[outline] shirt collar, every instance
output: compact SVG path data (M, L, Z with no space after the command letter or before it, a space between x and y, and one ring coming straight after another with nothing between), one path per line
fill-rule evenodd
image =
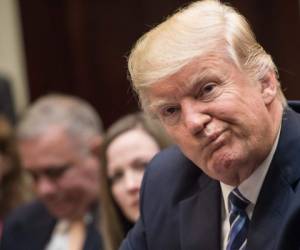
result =
M72 221L66 219L62 219L60 220L59 220L55 227L54 232L60 234L64 234L68 233L69 230L72 223ZM93 219L91 214L90 213L86 213L83 218L83 222L86 224L90 224L91 223Z

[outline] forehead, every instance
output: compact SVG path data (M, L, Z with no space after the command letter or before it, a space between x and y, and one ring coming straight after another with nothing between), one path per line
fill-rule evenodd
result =
M26 168L40 168L64 164L74 158L77 152L72 139L66 132L64 128L60 127L51 126L45 130L42 134L35 137L31 139L23 139L18 142L18 147L20 154L22 165Z
M156 141L146 132L140 128L136 128L121 134L112 141L107 150L107 155L109 164L122 163L133 158L141 156L145 156L150 154L151 156L159 151L159 147Z
M153 137L149 135L146 131L140 128L135 128L121 134L113 140L107 149L108 153L115 153L115 155L128 151L131 151L138 152L141 150L146 149L146 151L149 149L154 149L158 151L159 147L157 143Z

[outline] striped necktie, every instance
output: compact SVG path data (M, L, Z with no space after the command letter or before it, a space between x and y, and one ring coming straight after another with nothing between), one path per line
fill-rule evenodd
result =
M249 223L249 219L246 210L247 207L251 202L245 198L239 191L236 187L228 196L229 210L229 214L230 228L226 250L243 250L246 248L247 240L247 234Z

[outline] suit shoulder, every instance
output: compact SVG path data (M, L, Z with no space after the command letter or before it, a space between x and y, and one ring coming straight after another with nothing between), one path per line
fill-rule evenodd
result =
M38 201L34 201L20 207L13 211L4 221L2 236L0 243L0 250L8 250L12 249L16 250L31 249L43 249L43 247L48 240L55 225L56 221L47 211L45 207Z
M5 224L7 225L22 224L30 222L35 221L35 219L38 219L46 217L51 217L47 210L42 203L36 200L34 200L19 207L12 211L5 220Z
M164 179L170 177L174 180L174 178L180 178L184 175L197 175L201 174L201 170L182 153L178 146L173 146L164 150L163 150L155 156L149 164L146 170L146 175L148 175L148 178L153 178L157 180Z
M142 194L149 197L151 200L155 199L159 199L163 197L168 197L168 199L175 199L182 195L187 195L189 192L189 190L193 191L195 186L197 186L199 177L203 173L200 169L186 157L184 155L177 146L173 146L162 151L153 158L146 170L143 181L142 188Z

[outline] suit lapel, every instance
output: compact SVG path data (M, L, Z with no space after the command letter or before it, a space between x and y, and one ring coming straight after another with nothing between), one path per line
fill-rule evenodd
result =
M94 221L87 226L87 233L84 245L84 250L100 250L102 249L100 235L97 230L96 227L96 225L94 225Z
M40 221L36 222L35 222L31 225L31 229L25 228L26 232L24 233L28 234L27 239L28 239L27 246L31 246L27 248L33 250L40 250L45 248L45 246L50 239L51 234L54 228L56 221L54 218L47 216L43 217L45 218L40 218Z
M211 179L204 174L199 177L199 182L202 186L196 194L180 202L180 234L181 250L215 250L220 249L220 237L221 221L220 216L221 212L220 207L220 187L218 182Z
M272 171L265 182L258 199L255 208L251 222L248 235L248 249L274 249L274 245L276 240L276 236L279 230L280 226L282 222L284 212L286 211L290 200L292 196L292 193L289 185L281 179L280 173L276 171Z
M98 226L99 216L99 205L97 202L95 205L94 203L90 211L90 219L91 220L87 221L86 230L86 236L84 244L83 250L99 250L103 249L102 245L102 241L101 236L97 228Z
M294 193L293 188L300 179L299 157L298 157L300 150L300 124L299 119L293 111L287 109L283 117L282 127L278 145L276 150L267 175L258 198L250 225L248 237L248 249L274 249L278 233L282 224L284 215L288 208L291 201L294 197Z

